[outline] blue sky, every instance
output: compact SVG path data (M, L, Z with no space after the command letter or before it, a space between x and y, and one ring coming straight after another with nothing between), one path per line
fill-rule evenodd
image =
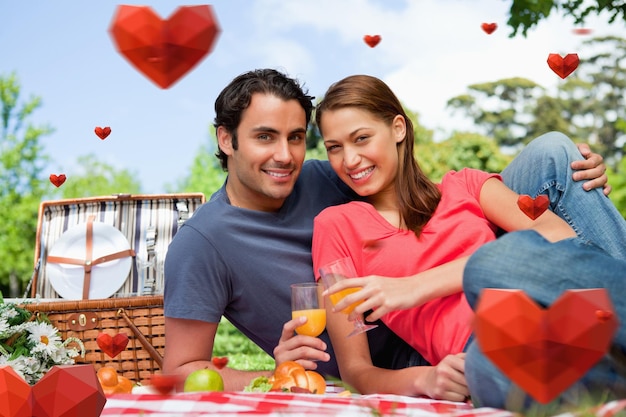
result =
M235 76L252 68L269 67L280 69L303 81L311 94L320 97L331 83L351 74L366 73L380 77L387 82L410 109L419 113L423 124L442 135L468 126L468 121L452 115L444 106L448 98L464 93L469 84L516 76L526 77L550 89L560 80L546 65L548 53L572 54L586 37L572 34L573 20L554 14L526 37L509 38L510 29L505 25L510 1L498 0L315 0L215 0L211 4L221 30L212 52L184 77L167 89L161 89L130 65L116 49L108 30L119 3L107 0L89 1L0 1L0 74L17 73L22 87L22 98L37 95L43 98L43 107L36 111L33 122L50 124L56 131L42 142L52 159L48 173L65 173L70 181L78 156L91 154L119 168L125 168L136 174L146 194L164 192L166 186L185 176L199 147L212 140L209 129L214 116L213 103L220 90ZM593 29L593 35L609 34L626 37L626 27L622 20L610 25L602 16L591 20L585 26ZM196 4L164 0L136 4L149 6L165 20L180 6ZM113 133L103 142L93 133L96 126L110 126ZM374 49L362 41L365 34L380 34L383 40ZM500 26L491 36L479 29L482 22L495 22Z

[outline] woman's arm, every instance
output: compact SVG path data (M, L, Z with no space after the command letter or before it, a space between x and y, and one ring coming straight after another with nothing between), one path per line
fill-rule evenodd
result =
M327 327L338 363L342 381L363 394L380 393L386 393L411 396L419 396L424 395L434 399L457 401L462 401L469 395L464 375L464 362L465 354L449 355L436 366L417 366L396 370L392 370L375 367L372 363L366 334L358 334L347 338L353 327L346 314L333 312L330 300L326 297L325 302L327 313Z

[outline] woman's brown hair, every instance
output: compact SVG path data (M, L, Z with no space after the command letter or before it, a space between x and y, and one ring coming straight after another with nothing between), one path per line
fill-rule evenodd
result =
M375 77L364 75L354 75L345 78L331 85L323 99L316 107L315 120L322 136L321 121L324 112L349 107L359 108L370 113L375 117L389 125L397 115L401 115L405 120L406 126L406 137L396 145L399 158L398 172L395 178L395 183L400 211L400 216L407 228L419 236L423 228L432 216L440 200L441 196L439 189L424 173L419 166L414 154L414 132L412 123L406 114L398 98L384 82Z

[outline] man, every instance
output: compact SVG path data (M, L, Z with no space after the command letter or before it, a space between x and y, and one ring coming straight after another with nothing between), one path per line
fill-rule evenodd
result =
M280 362L287 360L298 360L306 367L332 377L339 374L326 331L318 338L294 334L294 329L302 323L290 319L290 284L313 280L311 249L313 218L325 207L346 202L355 197L325 162L312 160L304 163L306 130L313 107L311 100L296 81L274 70L266 69L248 72L234 79L219 95L215 104L215 123L221 165L229 174L224 186L179 229L168 250L165 266L165 308L166 350L164 372L185 375L198 368L212 367L211 358L216 331L221 317L225 317L254 342ZM378 367L396 368L419 364L419 356L384 326L368 333L373 361ZM594 179L585 183L585 187L602 186L607 182L601 157L583 148L588 160L576 162L575 180ZM222 372L226 390L239 390L256 377L270 372L247 372L224 368Z

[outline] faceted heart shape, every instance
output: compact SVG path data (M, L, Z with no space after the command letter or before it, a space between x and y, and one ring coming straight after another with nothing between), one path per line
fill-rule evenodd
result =
M95 133L99 138L103 140L107 138L111 132L110 126L109 128L108 126L103 128L101 127L96 127L95 129Z
M33 415L32 408L32 388L22 377L15 372L13 368L7 365L0 365L0 417L30 417Z
M592 33L592 29L588 28L575 28L571 31L573 31L573 33L580 35L587 35L591 33Z
M365 43L371 47L372 48L373 48L378 45L378 44L381 40L381 36L379 35L365 35L364 38Z
M606 290L600 289L567 290L547 309L540 308L523 290L486 289L482 292L476 309L474 325L475 336L483 353L508 377L537 401L545 404L549 402L583 376L608 350L614 334L618 326L618 322Z
M33 416L42 417L99 417L106 402L106 398L97 377L93 365L87 364L85 365L72 365L54 366L38 383L33 386Z
M544 195L539 195L534 199L527 195L520 195L518 198L518 206L527 216L533 220L537 218L547 210L550 204L548 196Z
M125 350L128 344L129 340L128 336L124 333L119 333L112 337L108 334L104 333L100 333L96 338L96 342L100 349L110 357L113 358Z
M162 20L149 6L140 6L120 5L109 29L117 49L133 66L163 89L168 88L200 62L211 50L219 32L219 28L209 5L191 6L180 6L168 20Z
M547 62L549 67L560 77L564 79L568 76L575 70L576 70L579 64L579 58L577 54L567 54L564 58L557 54L549 54Z
M61 174L57 176L56 174L51 174L49 178L50 182L57 187L60 187L66 180L66 176L65 174Z
M216 356L212 357L212 362L216 368L221 369L225 367L228 363L228 357L214 357Z
M487 33L488 34L492 34L497 28L497 24L495 23L482 23L481 27L483 31Z

